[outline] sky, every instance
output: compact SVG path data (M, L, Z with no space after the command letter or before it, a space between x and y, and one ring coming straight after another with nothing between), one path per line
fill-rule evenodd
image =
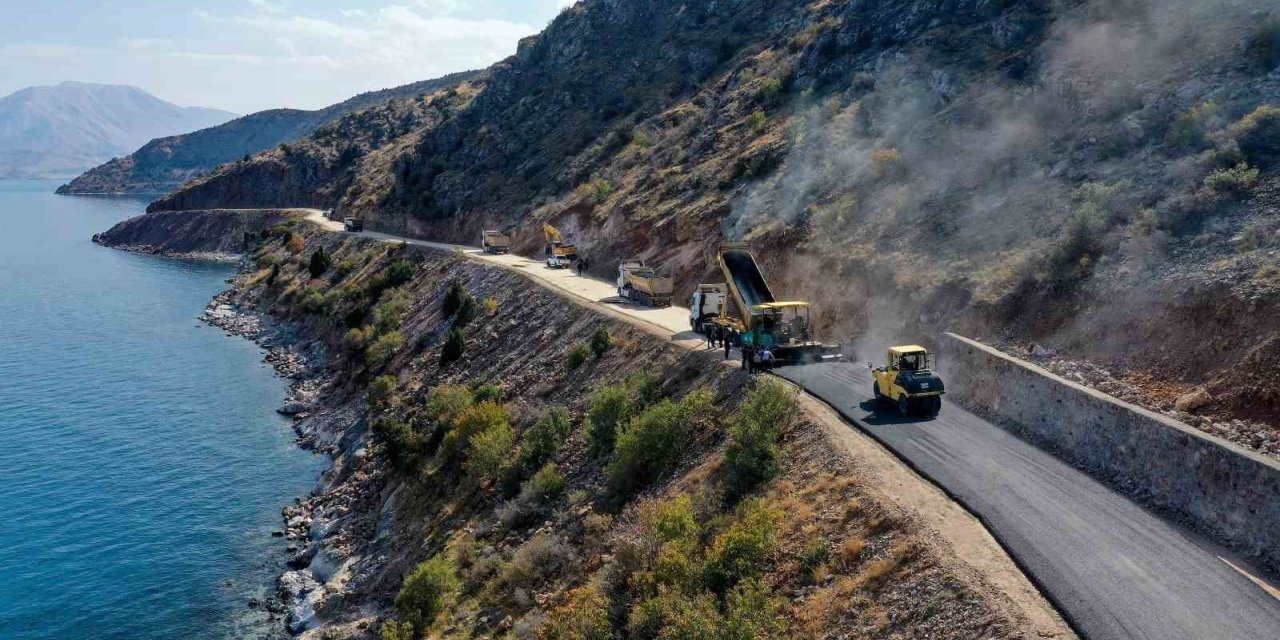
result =
M0 97L26 87L70 81L135 85L163 99L185 106L213 107L243 114L278 107L316 109L367 91L387 88L463 70L485 67L514 53L518 39L541 31L570 0L0 0Z

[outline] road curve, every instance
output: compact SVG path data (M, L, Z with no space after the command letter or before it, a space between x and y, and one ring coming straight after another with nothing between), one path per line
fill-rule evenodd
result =
M1094 640L1280 640L1280 601L1227 562L1222 551L1197 536L1163 520L1080 471L951 403L936 418L915 422L877 411L870 403L871 376L864 366L841 363L782 368L777 372L835 408L847 421L875 438L979 517L1084 637ZM644 322L656 332L692 346L699 338L689 330L687 308L652 309L625 304L609 282L575 276L571 270L551 270L538 261L514 255L491 255L475 248L365 231L363 237L446 250L462 250L468 257L518 270L547 285L617 314ZM312 210L306 221L339 233L343 226Z
M1080 471L956 405L947 404L935 419L903 419L893 410L881 410L870 400L872 379L865 365L837 363L787 367L777 372L817 396L977 513L1085 638L1093 640L1254 640L1280 638L1280 601L1228 564L1217 547L1144 509Z

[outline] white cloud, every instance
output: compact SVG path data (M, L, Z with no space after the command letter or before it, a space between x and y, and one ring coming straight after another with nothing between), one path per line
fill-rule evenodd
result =
M9 81L34 85L26 76L43 76L135 84L175 102L219 107L241 112L277 107L316 108L337 102L358 93L423 80L466 69L481 68L514 53L518 40L538 31L538 27L520 21L474 15L475 7L457 0L388 0L381 6L341 11L319 12L278 0L250 0L236 8L199 10L190 14L196 20L193 32L164 38L120 37L111 45L94 49L75 46L0 44L0 66L23 71Z

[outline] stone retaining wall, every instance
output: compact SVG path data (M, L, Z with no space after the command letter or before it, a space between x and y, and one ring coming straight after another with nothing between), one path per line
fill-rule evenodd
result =
M950 396L993 414L1011 431L1154 506L1189 520L1200 530L1274 572L1280 569L1280 463L1165 417L1062 378L1042 368L955 334L946 334L939 340L939 365Z

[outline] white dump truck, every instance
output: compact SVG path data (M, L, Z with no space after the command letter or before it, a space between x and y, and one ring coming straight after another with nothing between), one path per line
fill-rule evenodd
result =
M617 286L618 296L645 306L670 306L674 289L674 280L669 276L659 275L656 270L646 265L642 260L623 261L618 270Z
M502 254L509 253L511 249L511 237L496 230L485 230L482 235L482 248L486 253L497 254Z
M705 333L708 325L713 318L722 315L727 301L728 289L726 284L718 283L714 284L699 284L694 292L690 306L690 322L692 330L699 333Z

